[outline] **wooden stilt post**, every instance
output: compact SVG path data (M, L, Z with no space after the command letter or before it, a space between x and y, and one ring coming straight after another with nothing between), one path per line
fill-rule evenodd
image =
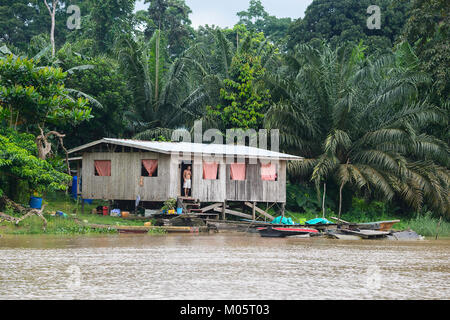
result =
M255 221L256 219L256 202L253 202L252 205L252 220Z
M84 211L84 200L82 197L81 202L81 208L82 214L86 213Z
M226 199L223 203L222 212L222 220L226 220L225 209L226 211Z
M285 215L285 203L282 203L281 206L281 214L283 218Z

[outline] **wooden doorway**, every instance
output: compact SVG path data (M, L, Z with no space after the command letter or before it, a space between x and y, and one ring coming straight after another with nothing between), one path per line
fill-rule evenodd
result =
M192 192L193 182L192 184L193 178L193 170L192 161L181 161L180 168L180 188L179 192L180 196L185 197L184 182L184 174L183 176L184 171L188 169L188 167L190 167L191 173L191 185L187 195L188 197L192 197Z

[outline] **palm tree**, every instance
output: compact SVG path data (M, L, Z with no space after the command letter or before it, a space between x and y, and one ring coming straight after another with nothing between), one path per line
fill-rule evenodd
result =
M330 49L326 44L316 48L304 45L298 48L294 54L286 58L286 70L269 79L279 94L277 103L273 105L267 116L267 127L281 129L281 143L288 150L306 157L304 162L291 163L289 167L290 173L298 177L308 177L319 187L320 183L333 180L340 186L339 215L342 208L342 190L346 185L390 201L396 196L418 211L425 202L437 210L448 215L450 208L447 192L449 183L448 164L449 149L445 143L421 131L424 126L432 122L446 121L437 108L418 97L418 88L428 83L428 78L416 70L413 57L406 46L400 46L397 53L372 61L364 56L364 49L361 44L351 49L347 48Z
M194 120L203 120L205 127L218 127L214 120L206 117L206 105L218 105L220 97L219 92L223 85L223 80L230 77L229 72L233 58L237 54L252 49L256 55L262 55L262 62L267 65L271 63L275 50L272 45L268 51L268 42L262 42L255 49L252 43L251 35L243 39L237 50L220 29L208 30L207 41L201 41L193 45L172 61L169 56L166 37L163 32L156 30L150 40L146 41L142 38L134 39L127 36L121 37L116 45L116 52L121 65L134 94L135 101L130 111L126 114L129 124L129 130L136 139L152 139L162 136L170 140L172 130L181 127L192 127Z
M135 40L127 36L120 38L116 45L116 52L128 82L134 94L134 104L126 115L129 125L129 130L135 138L144 139L151 139L162 135L169 139L172 130L178 127L186 125L193 121L197 116L196 110L202 105L204 100L208 98L202 91L200 82L205 73L200 64L192 56L192 52L196 50L193 46L173 61L169 60L165 36L157 29L149 41L142 39Z

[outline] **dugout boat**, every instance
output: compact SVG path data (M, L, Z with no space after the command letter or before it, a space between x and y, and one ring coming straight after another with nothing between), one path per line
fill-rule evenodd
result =
M262 237L282 238L290 236L305 235L314 235L319 233L318 230L310 228L283 227L277 227L269 226L267 227L261 227L257 228L257 229L261 236Z

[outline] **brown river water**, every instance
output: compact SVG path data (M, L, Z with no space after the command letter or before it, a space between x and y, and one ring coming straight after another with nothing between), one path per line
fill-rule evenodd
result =
M261 238L258 234L232 234L147 236L143 235L78 236L70 237L40 236L3 236L0 240L0 299L148 299L239 300L359 299L450 299L450 240L396 241L372 240L348 241L340 240L288 238L282 239Z

